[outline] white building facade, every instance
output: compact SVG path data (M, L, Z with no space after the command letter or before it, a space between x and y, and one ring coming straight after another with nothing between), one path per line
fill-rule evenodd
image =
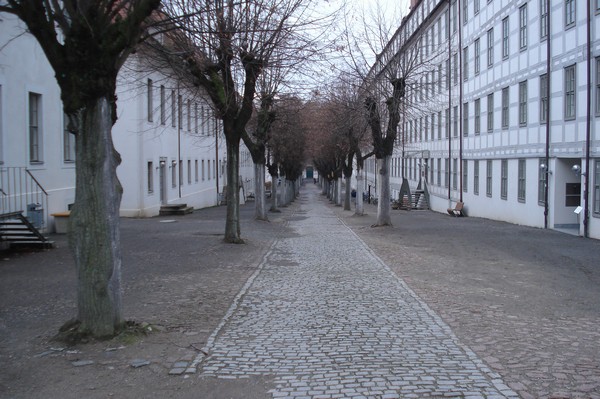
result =
M168 73L150 70L139 53L130 57L119 76L117 90L118 121L113 128L114 146L123 158L117 172L124 190L121 206L121 216L144 217L158 215L161 205L184 203L195 208L202 208L219 204L219 195L226 184L226 151L221 122L216 119L203 93L186 90L184 85ZM75 200L75 139L66 130L59 87L56 83L53 72L43 52L33 37L25 32L24 25L11 15L3 13L0 24L0 213L23 210L31 202L38 202L44 213L43 227L52 231L54 222L50 214L66 211ZM37 191L46 192L39 197Z
M412 9L385 50L401 58L413 51L418 53L420 67L407 76L407 90L395 153L392 162L392 193L397 196L404 177L414 191L420 183L428 189L431 209L442 212L462 201L468 215L544 228L569 229L583 236L600 238L600 37L600 1L515 0L413 0ZM366 167L369 185L375 185L375 160L370 160ZM376 64L371 71L376 73L386 66Z

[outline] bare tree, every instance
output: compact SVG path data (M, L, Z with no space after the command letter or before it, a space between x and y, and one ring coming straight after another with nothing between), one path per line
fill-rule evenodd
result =
M227 214L224 240L233 243L243 243L240 230L239 205L239 151L241 139L247 134L246 129L253 113L259 79L266 69L271 68L276 54L283 48L293 52L294 36L304 28L313 0L174 0L165 4L164 12L172 16L184 14L178 21L178 27L186 36L185 40L180 40L177 52L183 55L189 71L193 76L196 84L204 89L211 100L217 116L222 120L227 149Z
M119 229L119 211L122 189L115 171L121 159L113 146L111 130L117 118L115 89L117 76L121 67L140 39L144 29L144 22L159 5L159 0L134 0L123 2L82 2L74 0L65 0L58 2L38 0L3 0L0 4L0 11L15 14L24 22L30 32L38 41L54 71L60 89L64 110L69 119L69 129L76 137L76 200L70 216L70 245L74 255L78 278L78 313L76 326L79 333L102 337L115 335L123 326L120 277L122 262Z

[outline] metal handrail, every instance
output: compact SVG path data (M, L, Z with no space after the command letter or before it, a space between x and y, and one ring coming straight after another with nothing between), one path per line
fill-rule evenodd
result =
M0 213L3 214L13 212L23 212L23 209L28 209L26 205L35 204L37 209L27 210L26 216L31 216L36 215L38 224L37 228L43 228L48 226L48 193L42 186L36 177L25 167L0 167L0 192L3 194L0 198ZM41 216L38 212L42 212Z

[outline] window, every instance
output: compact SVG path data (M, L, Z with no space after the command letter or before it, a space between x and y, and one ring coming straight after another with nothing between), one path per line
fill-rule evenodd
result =
M440 186L441 186L441 158L438 158L437 161L437 185Z
M467 137L469 132L468 129L469 111L468 102L463 103L463 124L462 128L463 132L463 136Z
M565 27L570 27L574 25L575 23L576 13L575 9L576 5L576 1L574 0L565 0Z
M507 129L509 125L509 88L507 87L502 89L502 112L501 116L502 126L503 129Z
M566 68L565 69L565 101L564 116L565 120L574 119L576 115L576 104L575 89L576 85L575 64Z
M546 187L548 166L546 164L546 160L543 158L539 159L538 176L538 204L543 206L545 203L545 189Z
M63 158L64 162L75 162L75 144L76 136L68 130L68 116L64 113L63 126Z
M455 0L454 1L452 5L452 32L455 33L456 33L457 29L457 16L458 18L457 11L457 1Z
M548 13L547 0L540 0L540 36L541 40L543 40L547 38L548 34Z
M179 162L179 185L182 186L183 186L183 162L181 159Z
M199 179L199 164L197 158L195 161L195 182L198 183Z
M593 213L600 216L600 159L596 159L594 165L595 165L594 170L593 195Z
M216 168L216 162L217 161L213 160L213 178L216 178L217 171Z
M480 11L480 0L474 0L474 14L477 15Z
M446 110L445 127L446 133L445 137L448 138L450 137L450 123L451 119L450 110L448 107Z
M201 167L202 181L206 180L205 179L205 160L202 160L201 163Z
M439 111L438 114L438 139L441 140L442 136L442 125L443 121L442 120L442 111Z
M207 160L207 179L210 180L211 180L211 167L210 160Z
M29 92L29 160L34 163L43 161L42 154L42 147L41 116L41 95Z
M597 116L600 116L600 57L596 57L596 79L595 92L596 96L595 112Z
M479 160L475 160L474 163L474 188L473 190L475 195L479 195Z
M519 44L521 51L527 47L527 4L525 4L519 8Z
M153 193L154 189L154 173L153 162L148 160L147 165L147 191L149 194Z
M181 128L179 129L183 129L183 99L181 95L179 95L178 98L178 126Z
M494 95L495 94L491 93L487 96L487 128L488 132L492 132L494 127Z
M172 127L176 127L176 115L177 109L175 92L173 89L171 92L171 123Z
M429 117L427 114L425 117L425 122L423 126L424 134L424 140L422 141L428 141L429 123L428 124Z
M463 11L462 15L463 21L462 21L465 26L468 21L468 1L463 1L462 3L463 7Z
M194 130L197 135L199 132L199 108L198 103L195 103L194 106Z
M487 61L488 67L492 67L494 62L494 33L493 28L487 31Z
M188 184L189 186L192 182L192 171L191 160L187 160L187 170Z
M454 85L457 85L458 83L458 55L456 52L453 56L453 71L454 77L453 82L454 80Z
M174 159L171 163L171 174L172 186L173 188L177 187L177 163Z
M504 160L501 160L501 199L507 200L508 175L508 162L506 159L502 159Z
M526 198L526 162L523 158L518 161L518 202L525 202Z
M152 122L153 120L153 82L150 78L147 81L147 118L148 122Z
M462 180L463 192L468 192L468 162L467 160L463 160Z
M481 124L480 116L481 110L481 106L480 99L476 99L474 105L474 131L475 135L479 135L480 134Z
M527 81L519 82L519 126L526 126L527 122Z
M507 17L502 20L502 54L503 58L507 58L509 55L509 21L508 17Z
M492 197L492 160L487 160L486 165L486 194L488 197Z
M540 75L540 92L539 96L540 100L540 113L539 117L540 123L547 123L548 107L548 78L547 74Z
M453 160L452 173L452 186L453 190L457 190L458 184L458 159L454 158Z
M191 131L191 101L192 100L188 99L187 104L187 130L190 131Z
M449 160L447 157L445 160L445 187L448 188L449 186L449 181L450 177L449 170Z
M459 135L458 125L459 117L458 110L458 106L454 106L453 111L453 117L454 115L453 122L453 137L458 137Z
M463 49L463 79L464 81L468 80L468 46Z
M479 38L475 40L474 45L474 71L475 75L478 75L480 71L480 40Z
M430 181L429 179L430 184L434 184L434 160L432 159L430 159L431 164L430 169Z
M438 92L441 93L442 91L442 64L438 64L438 70L437 74L438 78Z
M166 106L165 102L166 102L165 88L162 84L160 87L160 117L161 125L165 125L166 121Z

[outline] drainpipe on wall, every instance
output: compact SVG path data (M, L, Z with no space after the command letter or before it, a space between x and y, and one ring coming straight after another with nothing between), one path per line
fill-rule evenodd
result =
M452 0L448 0L448 18L447 22L448 36L448 52L449 56L448 61L448 105L449 105L447 118L448 130L448 155L447 169L448 196L448 200L451 200L451 161L452 139L451 123L452 107L452 57L451 34L451 26Z
M585 165L584 186L584 237L588 238L589 222L589 200L590 166L591 127L591 92L592 88L591 75L592 52L591 51L591 8L590 1L587 1L587 107L586 130L586 152Z
M181 135L182 113L182 108L183 104L181 99L180 90L180 83L178 79L177 84L177 93L178 109L179 107L178 114L178 137L177 142L178 150L177 173L178 178L177 181L179 198L183 197L182 196L182 178L181 174L182 170L181 151Z
M463 72L462 68L463 64L462 55L463 57L462 42L461 0L457 0L458 28L457 26L458 34L459 78L459 99L458 103L459 111L459 119L458 123L459 129L457 136L459 140L459 164L458 169L459 177L459 194L460 202L463 202L463 129Z
M215 123L215 148L216 160L215 167L219 167L219 156L218 135L219 137L218 120L215 114L214 125ZM219 176L221 172L222 168L219 168L219 170L217 170L216 177L216 189L217 205L219 205Z
M546 90L547 106L545 118L546 118L546 125L545 134L546 138L545 147L545 169L543 172L545 175L544 200L544 228L548 229L549 199L549 169L550 147L550 126L551 122L550 118L551 88L550 90L551 82L551 15L550 0L546 0L547 16L547 28L546 51L546 58L547 56L546 66L547 86Z

